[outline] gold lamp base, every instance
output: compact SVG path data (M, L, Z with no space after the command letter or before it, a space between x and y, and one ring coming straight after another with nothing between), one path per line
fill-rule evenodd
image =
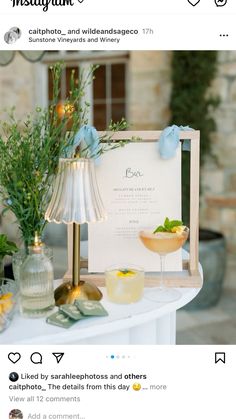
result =
M100 290L93 283L82 281L80 279L80 225L73 223L73 264L72 281L70 282L63 283L56 289L54 293L55 303L58 306L65 304L73 304L76 299L87 300L96 300L98 301L102 299L102 294Z
M96 300L98 301L102 299L102 294L100 290L93 284L85 281L80 281L78 285L74 287L71 282L67 282L62 284L56 289L54 293L56 307L65 304L73 304L76 299L87 300Z

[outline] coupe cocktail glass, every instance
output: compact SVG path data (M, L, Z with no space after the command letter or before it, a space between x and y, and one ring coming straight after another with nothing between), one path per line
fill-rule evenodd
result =
M159 254L160 260L160 286L157 288L151 289L146 293L146 297L151 300L157 302L165 303L175 301L181 297L181 293L177 290L173 288L167 288L164 284L165 260L167 254L174 252L180 249L184 244L188 238L189 230L186 226L181 231L173 233L171 232L160 232L154 233L150 231L142 231L138 234L141 240L145 247L151 251Z

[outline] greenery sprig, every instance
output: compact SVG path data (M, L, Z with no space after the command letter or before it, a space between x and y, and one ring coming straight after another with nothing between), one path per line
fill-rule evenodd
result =
M9 241L6 235L2 234L0 234L0 258L2 258L7 255L11 255L10 256L18 250L18 248L14 242Z
M58 62L51 68L53 92L51 102L46 110L38 107L32 113L27 116L25 121L17 121L14 107L8 114L8 120L0 123L0 191L5 207L4 211L10 210L15 214L26 248L32 241L36 231L41 236L46 224L44 215L49 202L53 180L58 167L59 158L65 155L69 147L73 145L75 135L81 126L88 124L88 113L90 104L84 100L86 88L92 82L97 66L91 66L88 72L81 71L78 79L73 69L71 73L69 93L63 104L63 115L59 114L58 107L60 100L60 83L64 65ZM80 151L80 157L96 157L112 149L125 145L128 141L114 142L112 138L113 133L127 128L127 122L123 119L119 122L112 122L108 128L111 133L105 133L99 139L99 143L105 145L98 148L98 152L92 155L89 148Z

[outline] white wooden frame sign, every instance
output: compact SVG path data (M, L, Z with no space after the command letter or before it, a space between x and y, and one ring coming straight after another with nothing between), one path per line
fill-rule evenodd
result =
M199 251L198 247L199 235L199 176L200 154L200 131L182 131L180 134L180 140L190 140L190 227L190 242L189 260L183 260L183 271L179 272L175 272L170 274L166 273L165 278L166 285L172 287L189 287L198 288L202 286L202 280L199 271ZM159 140L161 135L161 131L124 131L113 134L113 140L117 141L126 140L137 137L143 139L140 141L155 142ZM72 230L71 226L68 226L68 270L64 278L66 279L71 278L72 266ZM100 286L105 286L105 279L104 274L87 274L85 275L81 275L81 279L90 280ZM158 286L160 272L146 274L145 281L145 286L150 287ZM81 267L86 268L89 262L85 260L81 260ZM104 132L99 132L100 136L104 135Z

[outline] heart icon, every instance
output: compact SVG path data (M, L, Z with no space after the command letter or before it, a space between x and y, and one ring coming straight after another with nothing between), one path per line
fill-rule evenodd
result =
M201 0L188 0L188 1L192 6L196 6L200 1Z
M20 360L21 356L21 354L17 352L15 353L12 352L8 354L8 359L14 364L15 364Z

